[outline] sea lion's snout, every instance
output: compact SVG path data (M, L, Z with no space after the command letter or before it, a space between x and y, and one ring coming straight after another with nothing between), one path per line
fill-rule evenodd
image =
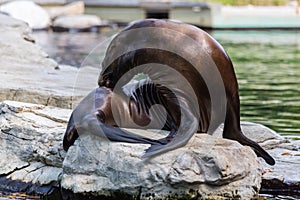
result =
M63 140L63 149L66 151L68 151L69 147L73 145L76 139L79 137L76 126L75 125L73 117L73 114L72 114L69 120L68 124Z

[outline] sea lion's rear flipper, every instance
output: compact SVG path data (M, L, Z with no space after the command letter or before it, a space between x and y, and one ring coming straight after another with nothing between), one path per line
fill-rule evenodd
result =
M269 165L274 165L275 163L275 161L269 153L268 153L256 142L246 137L241 130L241 129L236 128L236 129L229 128L231 129L229 129L225 127L223 133L223 138L234 140L239 142L240 144L250 146L254 151L258 157L262 157Z
M179 148L187 144L187 143L196 131L198 127L199 122L195 116L187 109L182 109L183 114L182 117L181 124L176 134L172 140L166 144L165 145L159 144L153 144L146 150L144 156L143 154L142 158L146 158L158 155L174 149ZM168 139L163 138L163 139L159 141L168 141Z
M275 161L270 154L265 151L259 144L253 141L248 138L242 133L240 133L238 138L234 140L236 140L239 141L241 144L249 146L252 148L258 157L262 157L269 165L275 165Z
M275 165L275 161L273 157L257 144L257 146L255 147L252 146L252 147L256 154L257 155L260 157L261 157L270 165Z

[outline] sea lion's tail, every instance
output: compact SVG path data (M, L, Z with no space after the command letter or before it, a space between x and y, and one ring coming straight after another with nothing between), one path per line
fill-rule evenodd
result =
M240 134L235 134L238 135L238 138L234 138L234 140L236 140L243 145L246 145L251 147L254 151L258 157L262 157L266 162L267 164L271 165L275 165L275 161L272 156L263 149L259 144L248 138L241 132Z

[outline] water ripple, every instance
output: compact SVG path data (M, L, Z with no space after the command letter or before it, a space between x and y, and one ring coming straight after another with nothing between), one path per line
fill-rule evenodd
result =
M268 126L283 135L300 135L300 51L298 39L296 43L291 41L282 43L282 42L260 42L255 42L255 36L253 41L245 41L241 36L239 41L228 38L222 37L221 41L233 61L235 68L240 88L241 110L241 119L249 121L261 123ZM272 32L272 36L278 38L282 38L278 41L283 41L287 40L289 34L299 37L299 33L294 31L290 32ZM248 38L246 32L243 32L244 36ZM265 31L265 37L268 37ZM222 32L216 35L222 35Z

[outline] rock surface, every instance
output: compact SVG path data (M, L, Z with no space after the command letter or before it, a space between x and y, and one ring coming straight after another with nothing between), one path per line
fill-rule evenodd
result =
M62 172L62 163L65 153L61 147L63 130L65 129L65 120L70 112L69 110L59 109L48 107L42 105L13 102L8 102L0 105L0 145L1 143L0 152L0 190L5 190L31 192L39 194L46 195L53 192L54 188L59 186L59 178Z
M236 142L217 138L206 134L196 134L185 147L172 151L148 160L141 159L141 156L148 145L135 145L123 143L115 143L98 140L90 135L81 138L76 145L70 148L63 164L62 188L74 191L76 193L95 193L99 196L117 196L121 193L126 196L132 196L138 199L148 199L185 198L189 199L196 198L210 198L215 199L223 197L249 199L255 197L258 193L260 187L261 177L260 167L255 155L251 149L243 146Z
M300 137L288 137L284 138L272 130L262 125L248 122L242 122L241 124L244 133L250 138L257 142L272 155L276 162L275 166L270 166L263 162L263 173L262 186L261 193L271 194L292 195L297 195L299 198L300 192L300 175L298 170L295 169L300 169ZM222 127L214 133L219 137L221 136Z
M0 105L0 189L7 189L47 195L59 192L59 182L64 189L63 197L74 199L90 198L94 195L108 195L116 198L121 194L130 199L134 196L146 199L155 199L166 195L170 197L176 194L180 196L209 198L224 197L228 198L239 197L246 198L255 195L261 186L261 192L268 193L275 189L280 192L299 188L300 176L297 170L300 166L299 153L300 142L283 138L264 126L247 122L242 124L243 130L249 137L260 142L276 159L276 165L271 167L264 164L263 160L257 157L249 147L244 147L234 141L222 139L204 134L196 134L188 144L184 147L162 155L149 160L141 160L141 156L148 145L139 144L111 143L99 140L90 135L82 136L69 150L67 154L62 150L62 139L71 110L34 104L6 101ZM153 132L138 130L140 134L153 134ZM217 136L222 127L216 132ZM63 198L58 195L57 199ZM262 175L262 186L260 184Z
M59 66L54 60L50 59L46 53L41 48L41 47L34 43L34 39L30 35L31 29L23 22L1 14L0 15L0 46L1 44L0 53L1 57L0 62L0 101L11 100L49 105L66 108L72 108L72 104L87 94L91 89L97 85L97 77L99 73L99 69L88 67L78 69L68 66Z
M262 189L262 193L281 194L292 195L296 195L299 199L300 193L300 176L299 172L300 166L300 137L290 137L287 139L288 143L283 143L273 148L268 152L276 159L277 164L274 166L270 166L264 165L263 176Z
M15 1L4 4L0 6L0 11L6 13L15 18L21 20L25 21L32 29L44 29L49 27L50 23L51 22L50 17L46 11L41 7L35 3L31 1L25 1L21 0L23 1Z

